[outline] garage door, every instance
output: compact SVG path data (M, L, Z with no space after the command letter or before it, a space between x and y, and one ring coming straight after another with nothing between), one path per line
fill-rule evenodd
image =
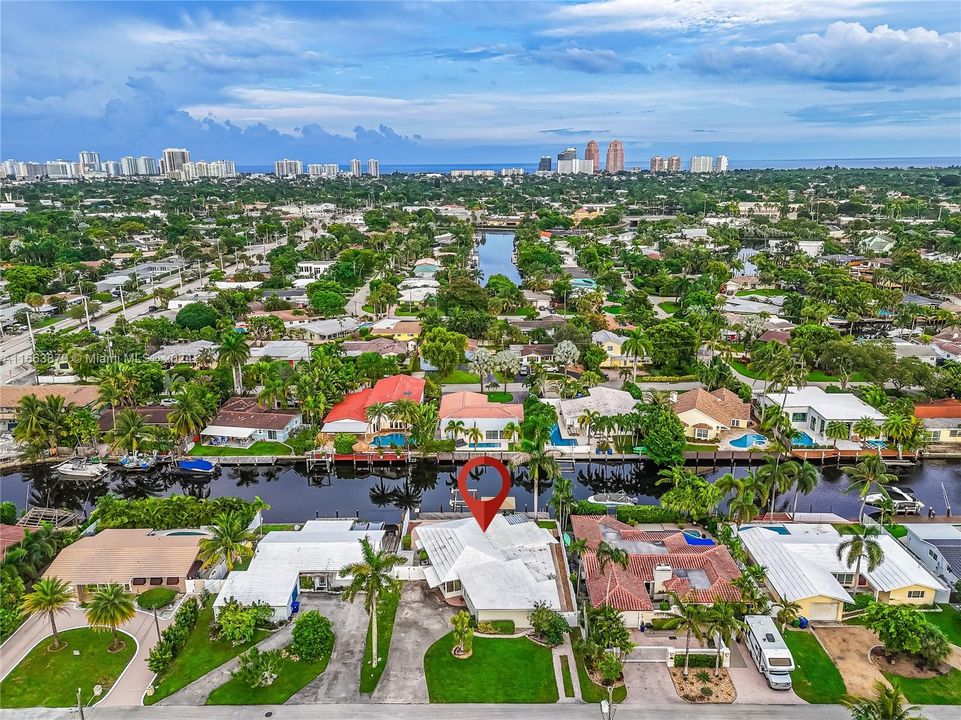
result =
M815 621L836 621L838 617L838 607L836 603L820 603L811 603L808 619Z

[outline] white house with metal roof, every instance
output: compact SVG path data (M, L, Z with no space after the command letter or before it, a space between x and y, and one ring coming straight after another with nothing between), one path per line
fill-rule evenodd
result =
M244 604L263 601L274 609L273 622L287 621L293 612L302 589L301 578L307 578L315 590L324 591L341 589L351 582L351 577L341 578L339 572L343 567L362 560L361 538L368 538L375 552L381 549L385 532L381 525L340 519L307 521L299 531L271 531L259 541L255 555L247 570L230 572L214 604L215 613L232 597Z
M788 388L786 393L768 393L760 397L761 403L783 409L789 416L794 427L800 432L805 433L818 445L830 445L833 441L826 437L825 432L828 424L835 421L842 422L848 426L850 435L851 427L861 418L869 418L880 426L887 416L850 393L827 393L821 387L807 386L802 388Z
M852 593L871 592L878 601L890 604L928 605L934 602L947 602L948 589L925 569L897 540L885 533L876 538L883 552L883 561L872 571L863 562L859 588L854 587L855 577L854 566L837 557L837 550L845 538L830 524L792 523L777 526L745 527L738 534L752 560L766 568L768 585L779 599L796 602L801 606L801 615L815 621L840 621L844 604L853 602Z
M440 590L446 598L462 597L478 621L512 620L518 628L530 627L528 616L536 602L544 602L574 624L576 620L576 609L562 548L555 537L525 515L497 515L485 533L472 517L458 520L418 524L411 533L413 547L426 552L430 562L423 571L429 586Z

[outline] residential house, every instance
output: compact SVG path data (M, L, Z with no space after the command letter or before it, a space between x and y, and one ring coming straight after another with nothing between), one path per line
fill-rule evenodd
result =
M250 356L252 361L263 360L278 360L287 362L292 366L300 361L309 359L311 354L311 347L306 342L293 340L278 340L265 342L262 346L253 346L250 350Z
M776 342L780 344L787 344L791 338L791 330L765 330L757 339L758 342Z
M273 609L273 622L283 622L290 619L301 592L305 590L330 591L342 589L352 582L352 576L340 577L340 570L346 566L363 560L361 540L367 538L375 552L382 550L385 533L383 524L346 520L314 520L306 522L299 530L269 532L258 542L255 554L246 570L235 570L228 575L214 603L215 615L232 598L244 604L265 603Z
M543 603L564 616L572 626L576 624L576 610L563 549L556 538L525 515L504 516L496 515L486 531L482 531L473 517L442 522L422 522L411 526L412 547L426 552L429 561L423 570L428 585L456 605L462 602L479 623L510 619L517 628L530 628L529 615L537 603Z
M626 366L630 366L634 363L634 358L623 353L622 346L629 339L626 337L607 330L600 330L592 333L592 340L606 352L607 356L600 364L600 368L618 368Z
M678 530L640 530L609 516L572 516L571 521L575 536L586 541L588 548L581 567L593 607L609 604L618 610L628 627L639 629L654 618L656 601L669 600L671 593L676 594L683 602L708 605L718 601L737 602L741 595L732 583L741 573L726 547L704 539L696 539ZM628 568L610 564L602 571L597 556L598 547L603 542L625 551L628 557Z
M836 421L844 423L850 428L860 419L869 418L879 425L886 419L885 415L851 393L826 393L821 387L807 386L802 388L788 388L786 393L768 393L760 397L760 403L781 409L788 414L795 429L807 435L813 442L796 442L797 445L809 444L830 445L834 442L825 435L827 424Z
M565 423L569 430L574 430L578 425L578 419L586 409L607 417L626 414L633 411L637 402L628 392L603 386L598 386L589 389L585 397L566 400L552 401L557 407L560 419Z
M908 532L903 542L928 571L940 579L949 587L956 587L961 580L961 526L954 524L930 523L906 523L902 525Z
M98 388L93 385L43 384L39 385L0 385L0 432L9 432L16 423L18 405L24 397L32 395L43 401L50 397L55 396L63 398L65 404L72 404L78 407L85 407L92 406L98 399Z
M418 403L423 403L426 381L422 378L416 378L408 375L398 374L378 381L371 387L349 394L333 407L325 418L322 430L328 433L344 433L365 434L376 433L383 429L403 429L404 423L387 419L380 419L376 423L368 421L367 410L370 406L378 404L391 404L400 400L408 400Z
M415 320L399 320L395 318L387 318L373 325L371 329L371 336L377 336L388 337L399 342L408 342L416 340L420 337L422 328L420 322Z
M463 422L464 431L474 427L482 432L483 439L477 443L469 442L472 447L489 447L506 449L511 441L517 438L517 433L511 434L504 430L511 425L517 427L524 420L524 409L522 404L490 402L486 394L472 392L456 392L442 395L438 416L440 433L445 436L447 425L451 422Z
M81 602L87 600L90 592L105 584L118 584L136 595L161 586L184 594L190 580L212 575L222 570L215 568L210 574L202 572L201 563L198 558L200 542L209 535L198 530L189 534L175 534L147 529L105 529L92 536L83 537L61 550L45 572L44 577L57 577L67 582Z
M334 263L334 261L302 261L297 263L297 273L300 278L308 278L312 280L316 280L325 274Z
M289 303L294 307L305 308L310 305L310 300L304 288L286 288L282 289L264 289L264 297L276 297Z
M743 275L733 277L722 286L722 291L727 295L736 295L737 291L750 290L758 289L765 286L758 275Z
M554 354L554 345L550 344L534 344L530 345L512 345L508 348L520 357L522 368L529 368L532 363L550 364L555 361Z
M955 326L943 329L943 331L932 337L930 343L940 358L957 362L961 362L961 327Z
M737 428L747 428L751 413L750 405L726 387L710 392L702 388L696 388L679 395L673 405L674 410L684 427L686 437L698 440L715 440L722 432Z
M295 329L297 333L315 340L328 341L353 335L362 325L352 317L330 319L314 320L298 326Z
M205 340L196 340L191 342L166 345L147 357L147 360L159 362L168 367L180 364L195 365L202 356L206 355L216 357L218 349L216 343Z
M23 526L16 525L0 524L0 559L4 558L7 549L19 543L24 539L26 532Z
M884 254L890 252L894 245L894 240L890 237L882 235L873 235L862 240L860 244L862 249L867 252L878 254Z
M838 558L838 549L845 538L833 526L826 524L791 523L778 526L744 527L738 532L745 549L754 562L767 568L767 583L778 600L797 602L801 607L800 614L810 620L836 622L841 620L845 603L853 603L852 592L871 592L878 601L888 604L905 604L922 606L947 600L948 590L919 563L897 540L885 533L875 538L883 551L882 562L872 571L863 563L859 587L855 588L854 564Z
M372 352L387 357L393 356L398 357L403 357L407 355L409 351L409 347L407 343L398 342L387 338L379 337L370 340L352 341L346 341L341 344L345 357L356 357L364 353Z
M915 416L923 421L930 443L948 443L957 444L961 443L961 401L951 398L924 403L915 404Z
M263 408L254 398L234 397L225 402L211 424L201 432L202 442L207 445L246 448L259 441L287 442L303 424L301 413L293 410L278 410Z
M935 366L938 358L938 354L932 346L909 342L899 342L897 341L893 343L896 359L915 358L931 366Z
M99 426L102 432L107 432L113 429L115 422L114 417L124 412L132 411L142 418L146 426L169 426L169 415L173 409L172 407L156 406L140 406L128 408L105 409L99 419Z
M178 311L188 305L195 303L207 303L216 298L217 293L212 291L196 291L177 296L169 301L167 306L170 311Z

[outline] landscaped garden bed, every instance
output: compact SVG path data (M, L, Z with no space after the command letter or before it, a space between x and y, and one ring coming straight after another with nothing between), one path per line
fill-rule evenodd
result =
M726 669L722 668L717 676L713 670L698 668L690 668L686 678L683 674L683 668L670 668L670 673L678 696L690 703L705 704L710 703L723 704L732 703L736 698L736 692Z
M46 707L75 707L77 702L77 688L81 689L81 702L87 705L99 699L92 693L95 686L102 686L102 698L118 679L135 654L137 645L133 638L120 632L124 647L116 653L107 650L113 639L111 633L98 632L90 628L79 628L59 632L62 648L54 651L48 649L52 644L52 637L47 637L34 647L0 684L0 708Z

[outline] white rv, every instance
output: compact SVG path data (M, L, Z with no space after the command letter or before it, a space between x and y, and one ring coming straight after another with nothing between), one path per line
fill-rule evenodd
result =
M759 671L764 675L773 690L789 690L793 687L790 672L796 668L793 657L772 618L768 616L750 615L744 617L747 627L746 644Z

